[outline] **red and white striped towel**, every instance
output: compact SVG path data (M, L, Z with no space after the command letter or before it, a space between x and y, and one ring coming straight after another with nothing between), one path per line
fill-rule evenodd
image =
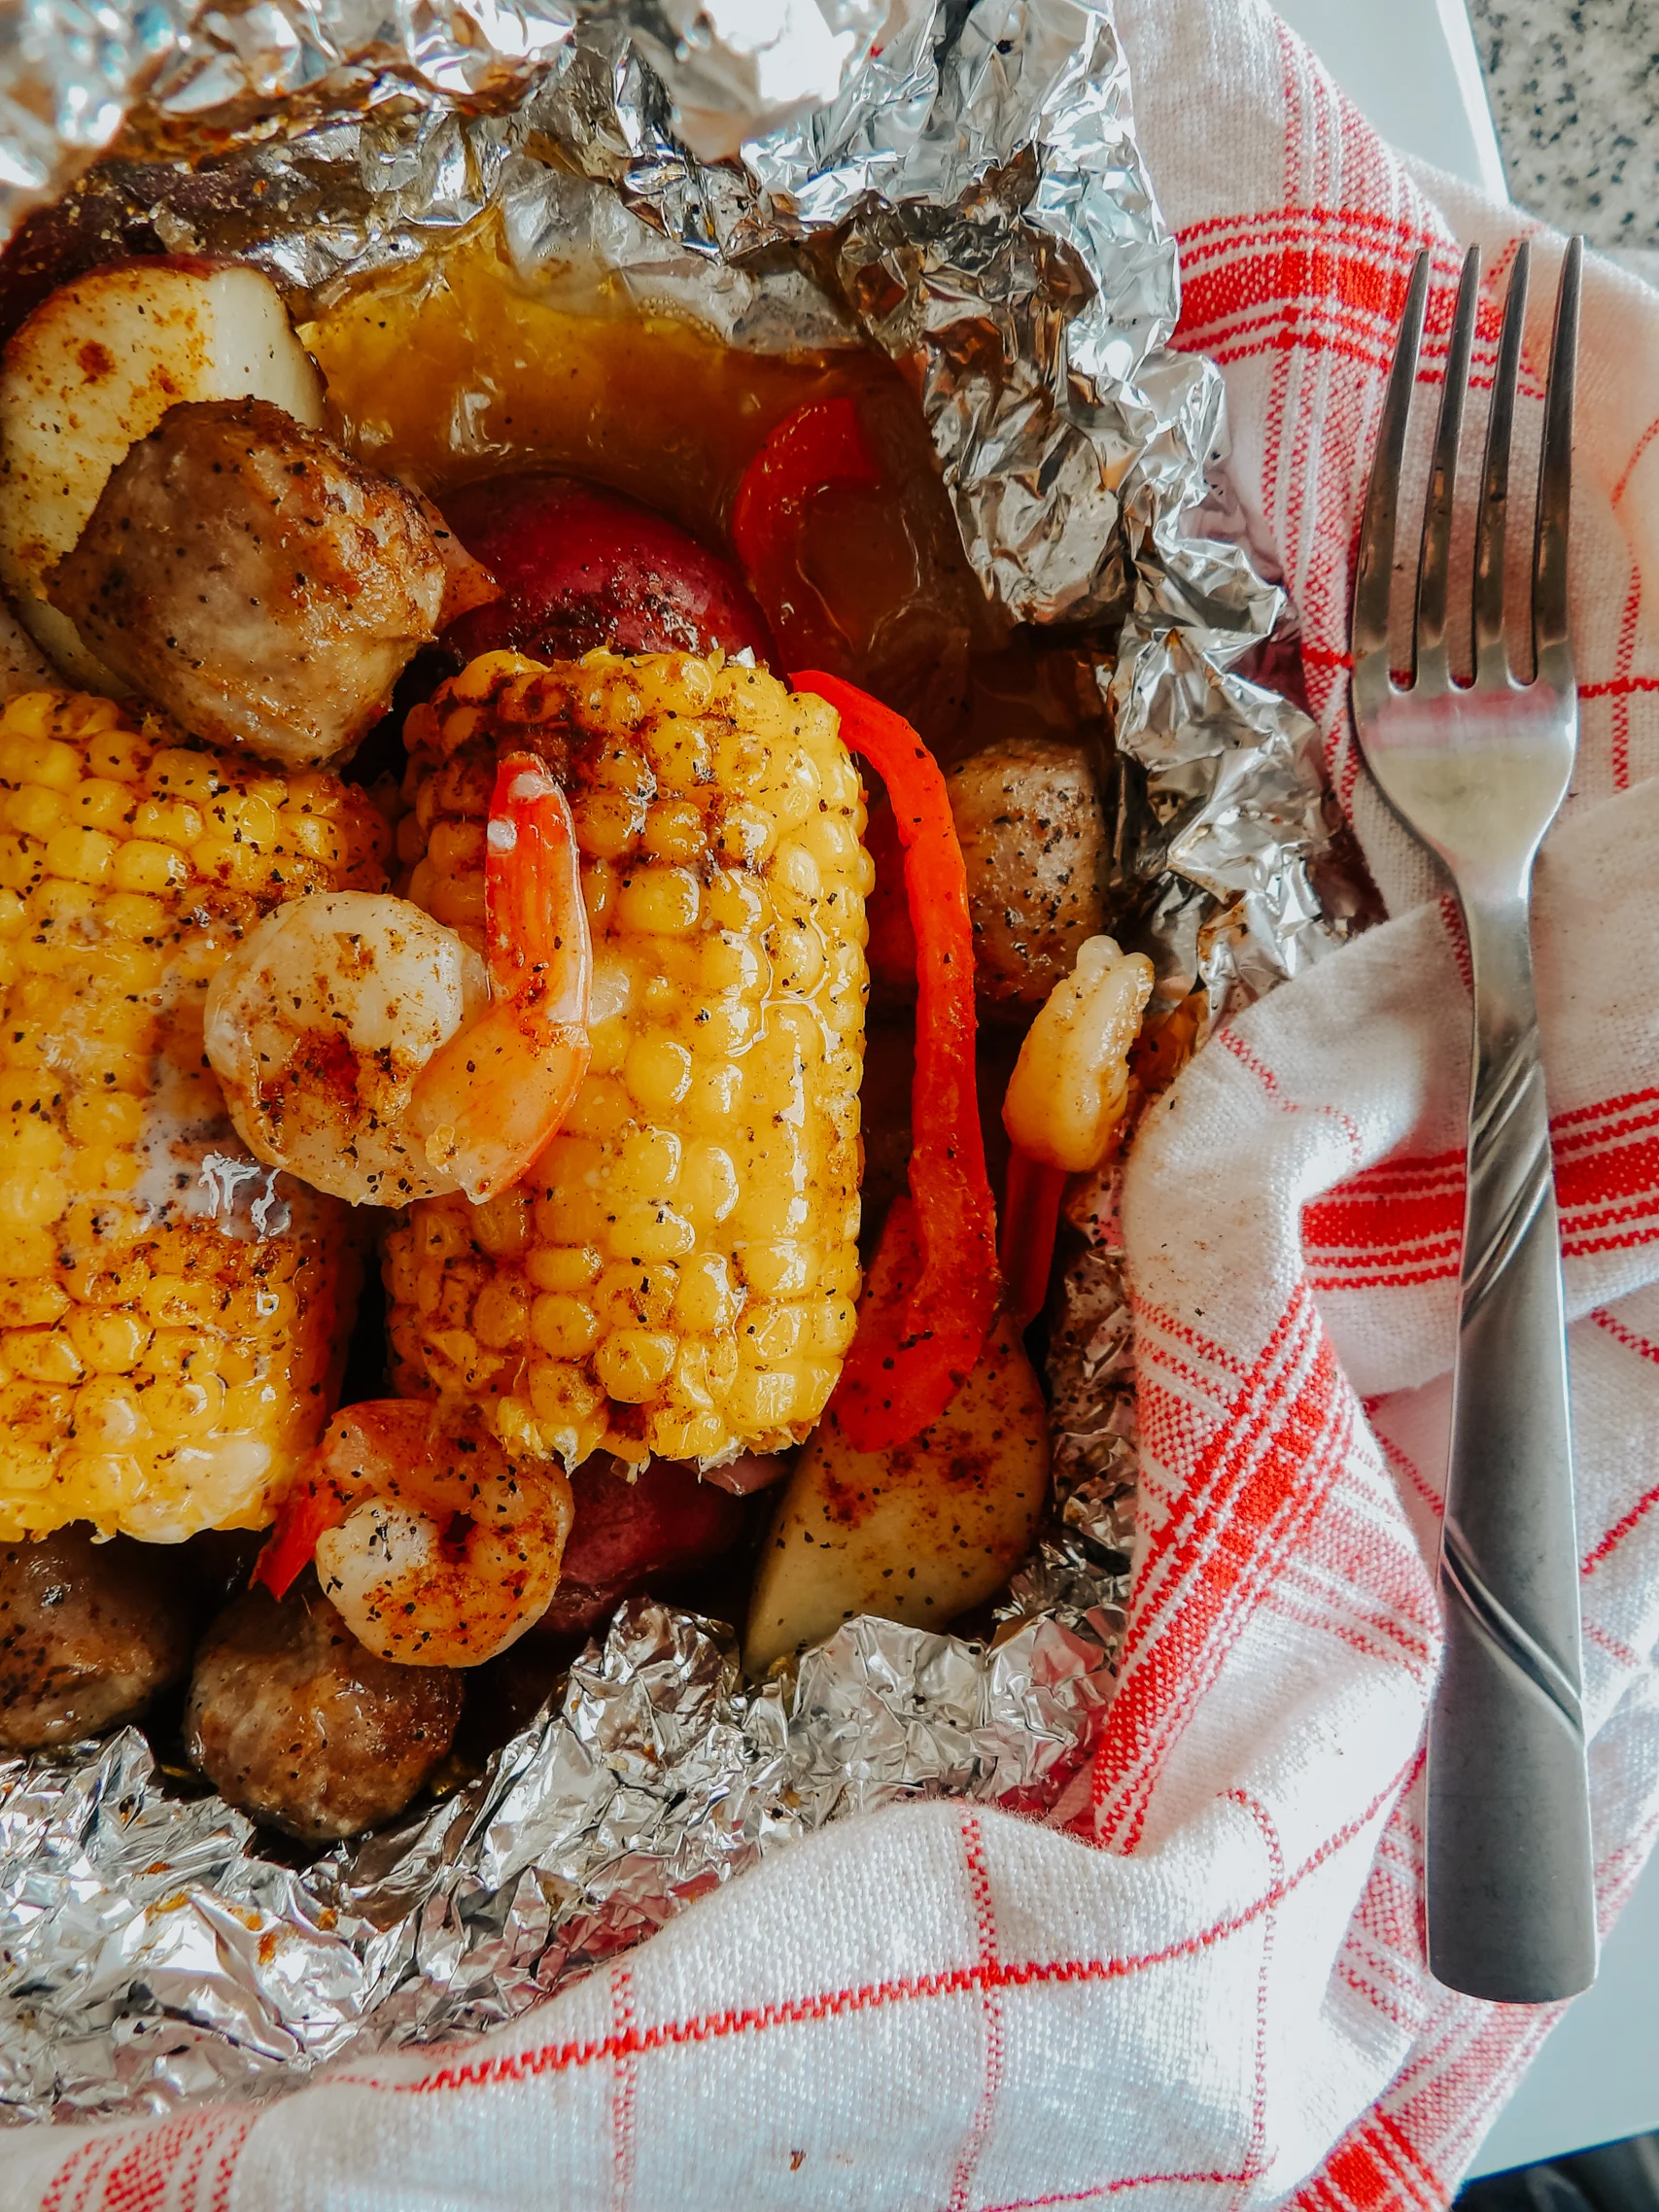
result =
M803 1842L505 2032L467 2050L351 2065L269 2110L205 2112L152 2126L7 2138L0 2203L257 2212L466 2205L678 2212L1140 2204L1229 2212L1289 2198L1317 2212L1439 2205L1552 2020L1448 1995L1425 1976L1418 1897L1421 1738L1437 1647L1431 1570L1447 1409L1469 1009L1453 915L1360 774L1345 715L1349 548L1396 322L1417 248L1436 249L1425 382L1442 364L1460 240L1480 239L1500 295L1517 219L1395 158L1258 0L1124 0L1143 140L1187 263L1184 339L1224 364L1232 399L1235 471L1260 549L1281 569L1303 620L1305 678L1337 787L1397 918L1237 1020L1202 1054L1139 1140L1124 1205L1137 1303L1146 1469L1139 1570L1125 1670L1094 1776L1095 1843L948 1803L895 1809ZM1573 557L1584 733L1574 796L1540 866L1538 943L1568 1259L1600 1891L1609 1920L1635 1879L1659 1815L1659 554L1645 516L1659 506L1659 297L1596 265L1586 283ZM1530 364L1539 362L1558 242L1541 237Z

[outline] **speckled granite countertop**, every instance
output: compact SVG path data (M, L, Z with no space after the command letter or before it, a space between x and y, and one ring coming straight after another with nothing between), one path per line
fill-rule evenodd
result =
M1659 259L1659 0L1468 0L1513 199L1563 229L1580 229L1603 250L1627 251L1649 277Z

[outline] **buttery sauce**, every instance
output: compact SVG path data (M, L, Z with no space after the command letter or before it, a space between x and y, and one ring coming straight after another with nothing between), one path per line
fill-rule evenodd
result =
M805 404L850 397L881 477L873 488L830 488L807 502L794 561L818 611L813 661L869 687L912 719L945 758L1022 723L1074 726L1070 677L1042 668L1046 656L989 607L963 553L918 401L903 373L882 355L860 347L787 356L734 349L677 316L642 310L616 279L596 279L589 308L578 312L514 269L491 222L474 226L440 256L369 279L301 328L300 336L319 363L345 441L366 461L413 480L439 501L456 485L510 470L540 467L590 478L634 496L730 556L729 514L742 474L771 432ZM783 588L778 578L750 579L770 618Z

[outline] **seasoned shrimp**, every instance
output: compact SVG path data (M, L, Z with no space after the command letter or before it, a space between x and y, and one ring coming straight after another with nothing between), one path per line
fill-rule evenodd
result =
M555 1463L516 1466L476 1419L423 1400L363 1402L337 1413L286 1502L254 1574L280 1599L314 1555L323 1590L360 1642L382 1658L403 1665L460 1667L478 1666L508 1646L542 1615L554 1595L572 1513L570 1484Z
M347 892L298 899L276 909L224 964L208 992L204 1042L237 1129L256 1158L348 1201L397 1205L459 1190L478 1203L515 1183L558 1130L587 1069L591 950L572 822L564 793L536 755L515 752L501 762L488 822L485 865L487 959L410 902L382 894Z

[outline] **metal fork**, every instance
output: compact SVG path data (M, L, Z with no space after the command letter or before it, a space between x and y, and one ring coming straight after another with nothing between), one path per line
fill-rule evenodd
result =
M1538 490L1529 640L1505 632L1503 575L1512 430L1530 259L1523 242L1512 270L1494 377L1476 520L1472 596L1473 683L1455 683L1446 635L1458 449L1477 312L1478 250L1466 258L1441 399L1416 579L1413 675L1402 687L1390 673L1389 607L1401 468L1429 287L1430 255L1420 255L1410 282L1362 526L1352 614L1354 720L1367 769L1398 816L1447 867L1463 912L1473 968L1474 1049L1451 1440L1438 1576L1446 1653L1429 1728L1426 1897L1429 1967L1441 1984L1488 1999L1533 2004L1571 1996L1594 1980L1597 1953L1581 1685L1578 1582L1558 1224L1533 979L1528 911L1534 856L1569 787L1578 733L1575 677L1568 628L1567 553L1581 241L1568 250L1558 293Z

